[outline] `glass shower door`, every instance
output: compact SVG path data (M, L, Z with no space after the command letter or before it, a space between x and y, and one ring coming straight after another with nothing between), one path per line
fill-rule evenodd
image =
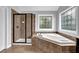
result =
M14 37L13 42L16 43L26 43L26 38L25 40L26 36L26 32L25 34L26 30L25 27L26 29L25 23L26 19L25 21L26 17L25 14L14 14L13 16L13 20L14 30L13 34L14 32Z

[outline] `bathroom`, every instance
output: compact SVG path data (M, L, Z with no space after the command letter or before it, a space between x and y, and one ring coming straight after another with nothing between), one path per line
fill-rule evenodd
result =
M7 22L5 26L5 27L9 27L4 31L8 31L9 32L5 32L5 34L7 38L5 41L6 42L5 44L7 49L3 49L2 52L7 53L12 52L16 53L17 52L32 52L30 53L34 52L39 53L39 52L44 53L72 53L79 52L77 49L79 47L76 45L76 41L78 41L79 35L78 37L79 33L79 19L78 21L79 17L78 18L79 14L79 7L77 6L72 6L74 7L70 6L11 6L13 7L9 6L11 7L6 8L8 7L4 8L7 10L5 11L8 19L5 21ZM9 14L12 17L10 18L9 19Z

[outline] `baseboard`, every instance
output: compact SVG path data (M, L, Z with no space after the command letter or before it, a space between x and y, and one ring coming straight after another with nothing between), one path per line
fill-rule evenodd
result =
M7 45L6 49L11 47L13 45L10 44L8 45Z
M0 54L4 49L6 48L2 48L1 50L0 48Z

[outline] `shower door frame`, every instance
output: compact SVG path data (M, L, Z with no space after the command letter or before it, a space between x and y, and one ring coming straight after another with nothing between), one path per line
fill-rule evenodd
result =
M26 35L27 37L26 30L27 32L26 25L27 17L26 19L27 14L23 14L25 13L21 14L23 13L19 14L21 13L17 13L13 14L13 43L27 43L27 42L26 38L27 39ZM25 42L15 42L15 36L14 38L15 32L15 15L25 15Z

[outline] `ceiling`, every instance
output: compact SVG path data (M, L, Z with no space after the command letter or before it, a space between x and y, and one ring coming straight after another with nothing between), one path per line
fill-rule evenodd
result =
M57 11L59 7L60 6L14 6L10 7L12 8L19 12L23 12L34 11Z

